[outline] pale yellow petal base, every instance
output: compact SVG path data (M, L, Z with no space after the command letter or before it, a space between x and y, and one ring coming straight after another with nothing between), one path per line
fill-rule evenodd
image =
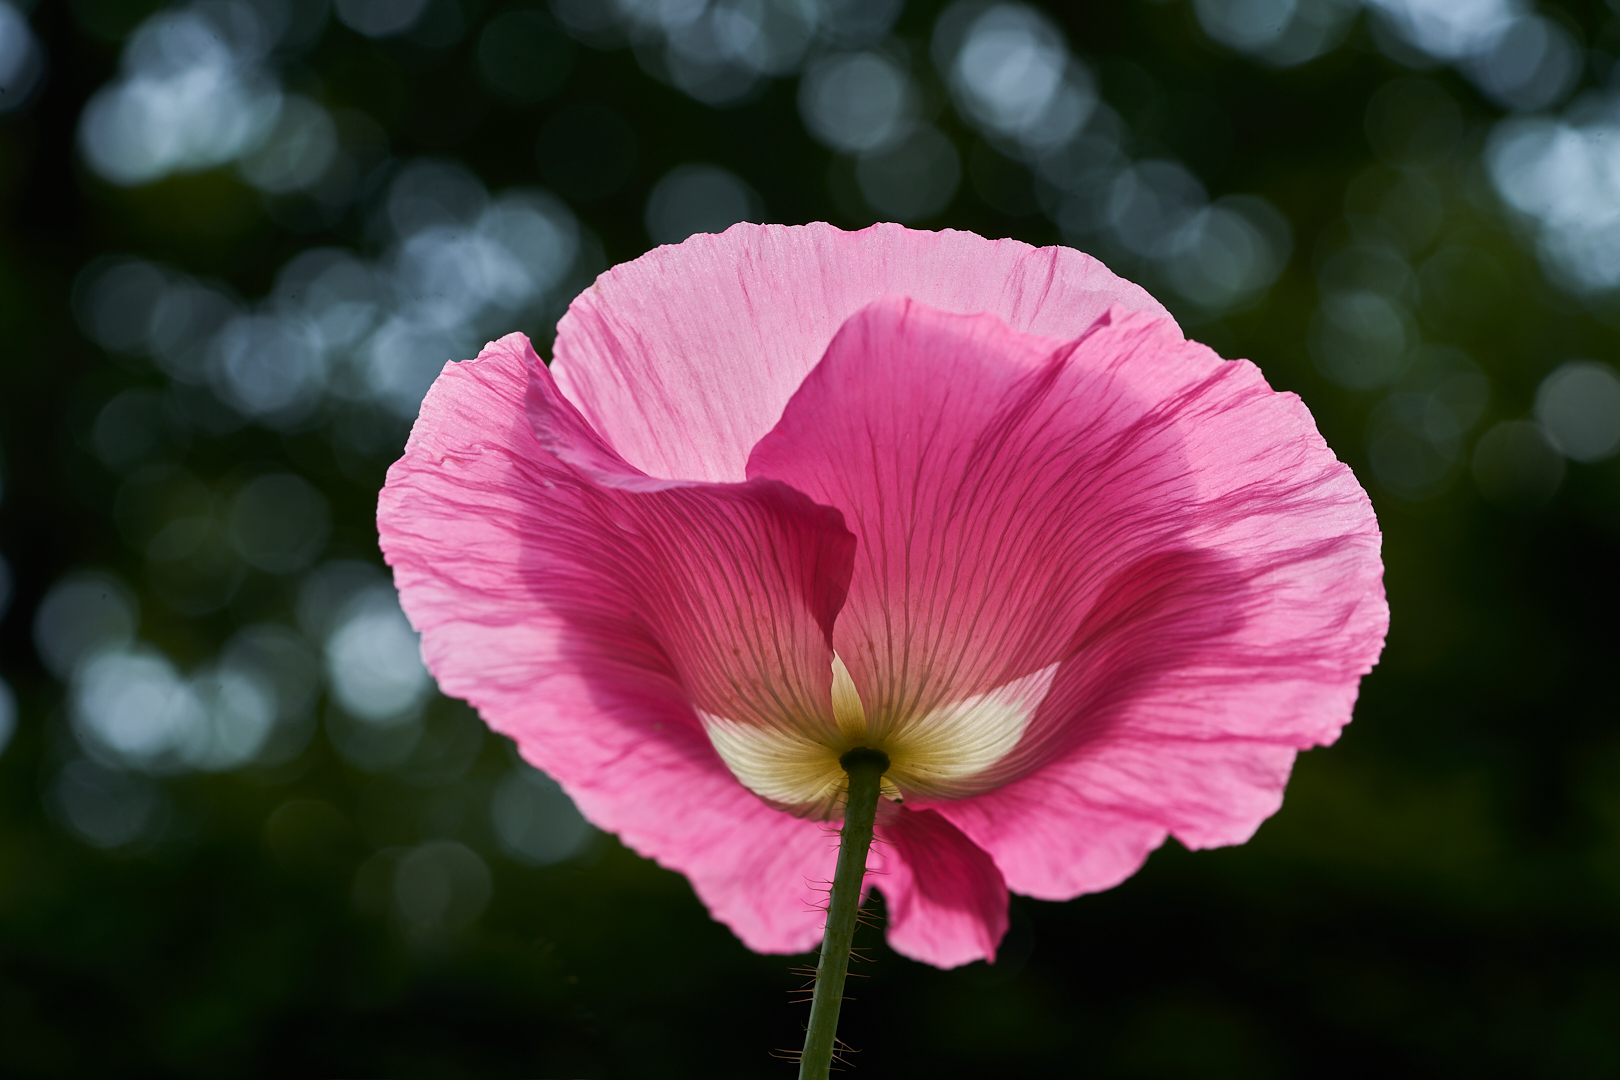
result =
M801 816L825 820L841 817L847 777L838 760L848 751L863 746L885 752L891 765L883 780L883 796L896 801L908 796L951 797L971 792L973 780L1002 759L1017 745L1035 711L1050 689L1057 663L994 689L900 721L876 735L845 663L835 655L832 662L832 724L817 732L746 724L699 712L711 740L730 770L754 793Z

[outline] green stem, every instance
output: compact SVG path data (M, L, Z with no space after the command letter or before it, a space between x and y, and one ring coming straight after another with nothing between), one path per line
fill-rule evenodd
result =
M799 1080L827 1080L833 1057L837 1024L858 914L863 880L880 791L880 780L890 763L883 752L862 748L845 753L840 762L849 776L848 795L836 869L829 902L823 942L819 957L810 1019L800 1063Z

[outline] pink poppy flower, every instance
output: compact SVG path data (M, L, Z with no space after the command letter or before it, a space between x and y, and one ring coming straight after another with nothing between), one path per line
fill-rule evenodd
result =
M549 371L521 334L491 343L477 360L446 365L380 498L381 542L432 672L567 790L590 820L689 880L708 909L756 951L800 953L817 945L843 795L840 753L867 744L890 757L867 881L886 896L888 940L898 952L942 967L992 957L1007 925L1007 890L1054 901L1117 885L1171 834L1193 849L1242 842L1278 807L1296 751L1335 740L1387 631L1376 520L1364 491L1325 445L1299 398L1271 390L1256 367L1189 342L1153 298L1082 253L954 232L742 225L657 250L603 274L562 319Z

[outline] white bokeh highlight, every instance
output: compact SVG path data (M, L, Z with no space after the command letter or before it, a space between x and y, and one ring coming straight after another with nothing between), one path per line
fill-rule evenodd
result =
M907 71L892 58L876 51L830 55L810 65L800 83L799 108L809 133L825 145L844 153L861 153L887 148L904 139L917 123L918 95Z
M161 831L168 817L168 803L160 787L143 776L105 767L91 760L79 759L68 763L57 775L47 792L46 804L56 818L81 840L98 848L115 849L147 842Z
M1536 394L1534 415L1551 445L1569 459L1585 463L1595 463L1612 457L1620 447L1620 375L1609 365L1592 361L1571 361L1560 366L1543 380Z
M493 882L488 866L478 854L464 844L450 840L436 840L422 844L405 853L395 865L393 883L393 908L404 929L411 934L430 935L452 934L464 930L475 921L488 905L493 892Z
M0 0L0 114L19 108L29 100L44 68L43 52L24 15L17 6L5 0Z
M862 48L883 39L901 11L902 0L558 0L550 9L570 33L594 45L629 43L644 70L706 104L724 106L750 98L771 78L793 75L819 47Z
M544 866L562 862L582 852L596 833L556 782L542 772L526 765L520 765L505 775L495 788L490 803L491 821L502 849L511 858L529 865Z
M339 21L367 37L382 38L398 35L411 29L427 8L429 0L334 0L335 13Z
M16 731L18 720L18 708L15 693L4 679L0 677L0 755L3 755L13 738Z
M942 12L933 30L932 53L960 114L1000 152L1027 165L1035 177L1035 193L1042 209L1059 226L1066 242L1131 267L1146 267L1189 305L1186 313L1216 315L1257 301L1283 271L1292 252L1292 230L1282 214L1260 197L1233 195L1212 200L1201 181L1181 162L1167 158L1133 159L1126 149L1130 135L1120 117L1099 99L1092 70L1069 50L1058 27L1043 13L1025 4L960 0ZM885 205L862 185L869 202L882 212ZM1272 18L1263 12L1236 13L1245 18Z
M1097 103L1090 71L1072 60L1058 30L1045 16L1029 6L1008 3L993 6L971 18L949 65L949 82L960 107L977 123L1030 149L1060 145L1078 132Z
M654 244L675 244L697 233L720 233L738 222L763 220L763 201L755 189L739 176L718 166L693 163L675 167L655 184L649 196L644 218L648 234Z
M33 634L36 651L47 670L60 679L68 679L80 665L105 652L120 650L133 643L139 624L139 606L134 593L115 576L99 571L78 571L65 576L48 590L35 612Z
M1562 117L1541 116L1503 121L1494 129L1486 148L1485 161L1494 186L1505 202L1532 228L1537 251L1547 271L1557 281L1576 292L1593 293L1620 288L1620 94L1598 94L1584 100Z
M278 430L301 426L335 401L370 403L402 419L414 417L425 393L446 362L474 355L485 342L553 305L579 258L583 240L577 221L563 203L547 193L517 188L492 198L477 178L458 164L416 160L399 167L380 201L390 241L378 258L369 260L342 248L307 249L284 264L271 295L250 306L220 287L146 260L115 256L87 266L74 292L75 314L84 333L112 352L149 355L175 382L205 387L234 415Z
M1329 51L1345 39L1358 8L1356 0L1192 0L1199 24L1210 37L1226 46L1277 67L1292 67L1309 61Z
M200 171L222 165L258 148L275 128L284 101L278 83L262 62L274 42L253 7L235 0L166 11L148 18L135 31L122 52L120 77L91 97L79 121L79 145L90 168L112 183L129 186L149 183L174 173Z
M325 643L326 674L334 697L349 713L362 720L381 725L393 725L413 718L431 693L434 684L421 659L419 638L404 616L392 586L382 585L362 590L345 605Z

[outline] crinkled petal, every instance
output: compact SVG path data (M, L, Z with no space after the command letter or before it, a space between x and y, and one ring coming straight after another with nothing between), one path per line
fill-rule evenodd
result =
M883 892L887 913L887 940L898 953L946 969L981 959L992 961L1008 925L1008 889L992 858L936 811L886 806L879 822L866 884Z
M871 715L902 724L1058 664L1022 731L1018 746L969 785L908 800L908 807L934 806L994 857L1012 889L1050 898L1115 884L1170 832L1194 847L1243 840L1278 804L1294 749L1331 741L1349 718L1359 679L1375 663L1387 627L1377 526L1364 492L1323 443L1298 398L1272 391L1251 363L1221 360L1161 318L1115 312L1070 344L1018 335L990 317L954 317L896 298L875 304L850 320L750 459L749 476L776 478L841 511L861 542L847 603L835 626L834 645Z
M1130 726L1144 729L1119 737L1107 748L1061 761L986 795L938 807L939 812L992 854L1012 891L1046 900L1063 900L1113 887L1132 875L1169 834L1194 848L1244 842L1279 806L1296 751L1293 747L1213 735L1205 742L1153 734L1145 702Z
M776 423L784 407L847 318L883 295L905 295L943 311L994 314L1019 331L1065 338L1077 337L1111 306L1164 314L1164 309L1141 288L1116 276L1091 257L1066 247L1034 248L1012 239L990 240L963 231L923 232L883 223L853 234L822 223L804 226L737 225L720 235L699 235L610 269L576 299L558 326L553 371L563 392L620 455L643 472L657 477L741 481L752 446Z
M526 758L558 779L590 819L641 852L686 874L711 911L756 950L797 951L812 945L819 931L816 886L832 868L825 827L774 810L741 786L721 762L695 715L694 707L741 722L791 724L810 717L830 725L830 626L846 587L853 541L834 512L777 483L641 485L631 467L613 459L557 394L525 338L515 334L487 348L477 361L448 365L425 402L404 456L390 471L379 509L380 538L408 615L422 633L424 656L446 693L470 700L494 729L515 738ZM583 463L560 460L557 447Z

